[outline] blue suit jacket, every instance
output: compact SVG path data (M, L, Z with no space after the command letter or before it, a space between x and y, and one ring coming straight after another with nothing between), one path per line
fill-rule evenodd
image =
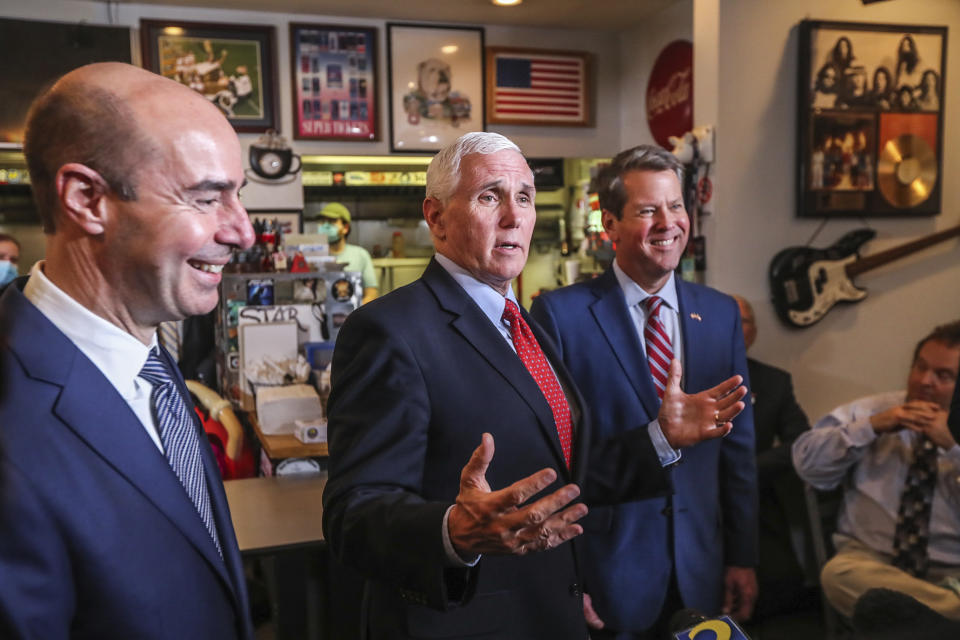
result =
M681 462L670 469L674 491L672 498L654 498L607 508L607 519L598 519L600 526L587 532L582 547L587 590L600 617L614 630L644 631L654 623L664 602L671 573L674 569L684 605L711 614L719 613L723 599L723 567L756 565L756 479L752 412L750 404L734 421L733 433L722 439L704 442L683 450ZM658 416L659 404L642 348L613 269L596 279L542 295L535 300L531 312L558 345L563 360L587 401L593 417L593 439L606 439L620 433L643 430ZM735 374L748 375L738 309L733 299L714 290L677 280L684 354L684 391L690 394L704 390Z
M209 447L200 447L224 559L220 558L193 504L167 462L127 404L94 365L22 295L23 278L0 296L0 400L0 637L59 639L104 638L173 639L252 638L241 561L222 484ZM189 396L178 373L177 385L189 403Z
M329 403L330 476L324 494L324 531L335 556L362 572L368 580L367 619L372 638L441 637L474 637L501 640L539 638L582 640L587 635L581 607L581 581L574 547L570 542L548 551L521 556L483 556L475 569L452 569L445 561L441 536L443 515L458 495L460 473L486 430L495 437L495 454L485 477L495 491L546 467L554 468L559 478L544 494L569 482L586 483L590 423L585 414L576 424L572 470L566 468L550 407L532 377L495 327L456 281L434 260L419 280L368 304L351 314L339 332L333 363L333 387ZM598 467L593 485L610 489L604 497L615 501L624 491L632 496L660 494L668 490L666 474L648 467L657 461L650 442L639 441L610 444L607 459L642 459L648 464L622 469ZM533 322L532 330L578 405L584 404L545 335ZM615 486L607 476L619 479Z

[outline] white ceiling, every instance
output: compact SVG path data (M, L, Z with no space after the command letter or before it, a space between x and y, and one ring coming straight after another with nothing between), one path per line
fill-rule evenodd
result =
M263 0L137 0L141 4L152 4L242 10L374 18L393 20L509 25L613 31L620 31L637 25L643 18L672 4L678 0L526 0L516 7L494 7L489 0L273 0L268 3Z

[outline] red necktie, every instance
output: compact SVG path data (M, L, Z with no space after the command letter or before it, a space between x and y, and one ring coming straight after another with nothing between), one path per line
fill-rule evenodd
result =
M546 358L529 326L522 317L516 304L507 298L502 318L509 324L512 340L518 355L544 395L552 411L567 468L570 466L572 443L572 421L568 404L564 393Z
M647 317L644 332L647 360L658 397L662 400L668 376L670 362L673 358L673 352L670 338L659 316L663 301L659 296L651 296L642 302L645 308Z

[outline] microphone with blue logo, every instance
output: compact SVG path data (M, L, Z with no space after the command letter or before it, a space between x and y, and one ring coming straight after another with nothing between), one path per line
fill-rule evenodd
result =
M676 612L669 621L670 640L750 640L743 630L728 616L708 617L694 609L683 609Z

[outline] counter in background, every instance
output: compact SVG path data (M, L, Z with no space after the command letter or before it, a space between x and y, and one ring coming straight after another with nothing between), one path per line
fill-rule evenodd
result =
M379 288L379 294L382 295L395 289L410 283L420 277L430 261L431 257L415 257L413 258L376 258L372 260L374 268L378 270Z

